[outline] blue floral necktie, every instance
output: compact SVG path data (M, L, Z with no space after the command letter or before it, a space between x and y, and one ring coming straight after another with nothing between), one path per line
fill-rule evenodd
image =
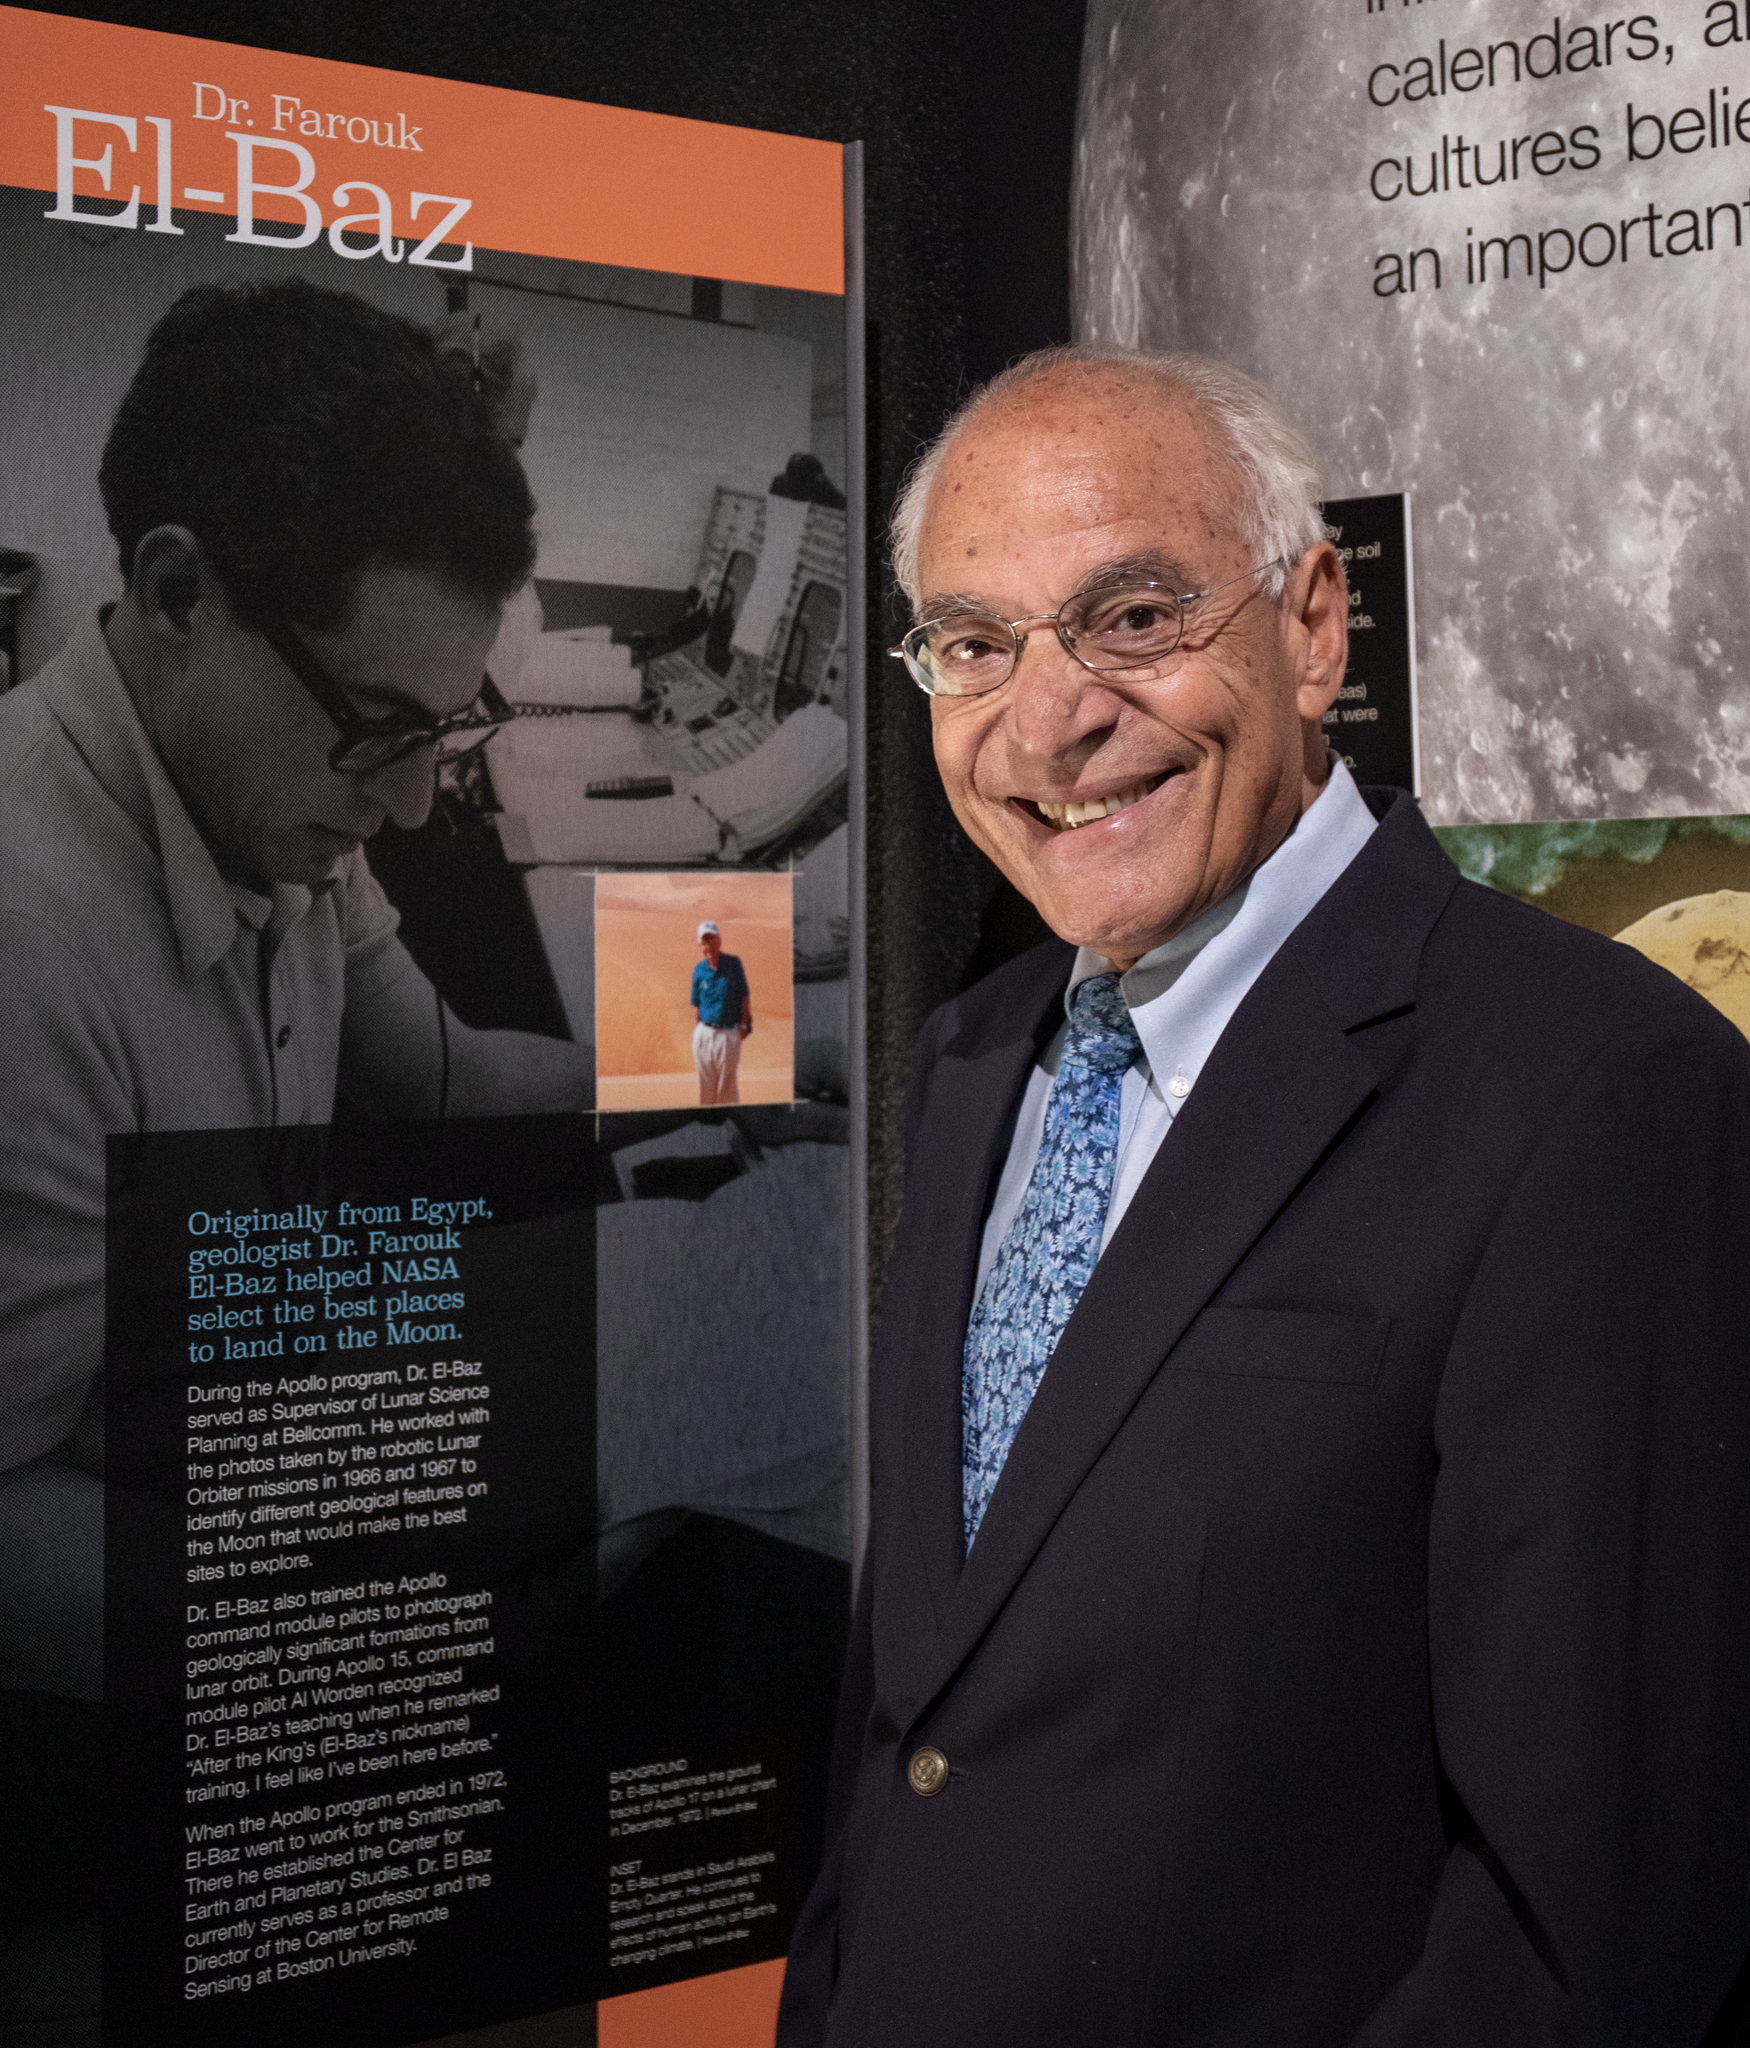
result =
M963 1512L966 1544L970 1548L1019 1425L1099 1255L1115 1169L1123 1075L1142 1049L1115 972L1086 978L1076 989L1059 1065L1048 1100L1040 1148L1022 1205L1007 1232L972 1314L963 1355Z

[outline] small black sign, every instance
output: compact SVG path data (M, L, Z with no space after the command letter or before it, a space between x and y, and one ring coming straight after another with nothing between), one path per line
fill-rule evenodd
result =
M1349 586L1349 663L1340 695L1323 719L1327 740L1345 760L1358 783L1396 786L1416 794L1419 782L1416 712L1415 637L1409 499L1402 493L1327 501L1323 507L1329 536L1343 563Z

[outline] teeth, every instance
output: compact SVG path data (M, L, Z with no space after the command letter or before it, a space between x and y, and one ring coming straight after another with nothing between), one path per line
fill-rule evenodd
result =
M1060 829L1072 829L1083 824L1104 818L1140 801L1154 789L1162 778L1157 777L1138 783L1110 796L1085 802L1053 803L1038 799L1035 806L1045 818Z

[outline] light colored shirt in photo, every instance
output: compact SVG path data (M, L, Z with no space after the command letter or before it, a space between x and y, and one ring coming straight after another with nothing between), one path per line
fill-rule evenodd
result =
M409 1054L386 997L416 966L397 936L397 916L357 850L317 889L278 883L265 895L223 878L149 742L94 615L35 679L0 700L0 1203L0 1471L50 1451L71 1432L102 1359L106 1137L116 1133L328 1122L343 1036L366 1074Z

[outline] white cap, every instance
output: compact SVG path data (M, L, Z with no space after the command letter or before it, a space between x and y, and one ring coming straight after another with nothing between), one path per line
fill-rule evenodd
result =
M698 925L696 937L702 939L707 935L720 936L718 924L711 920L705 920Z

